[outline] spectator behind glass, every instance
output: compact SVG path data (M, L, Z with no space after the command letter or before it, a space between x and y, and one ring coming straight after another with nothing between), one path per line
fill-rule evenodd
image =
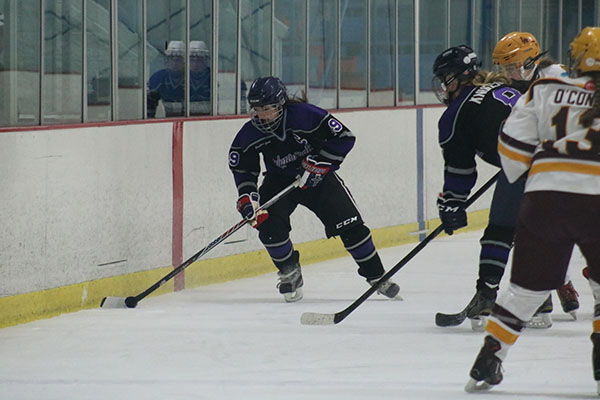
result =
M189 50L190 60L190 115L203 115L210 114L211 110L210 96L211 82L211 71L209 67L210 58L207 46L204 41L191 41Z
M150 78L148 84L147 107L147 113L149 118L154 118L160 100L163 105L166 117L176 117L184 115L184 95L185 45L183 41L170 41L165 51L166 59L166 68L156 71Z

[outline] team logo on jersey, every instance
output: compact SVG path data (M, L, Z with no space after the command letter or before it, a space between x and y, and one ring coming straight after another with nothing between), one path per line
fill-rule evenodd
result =
M307 146L308 144L308 140L304 138L302 138L298 135L294 133L293 136L293 137L296 141L297 142L302 145Z
M332 118L328 121L328 125L333 132L337 133L341 132L341 131L343 128L342 124L340 122L333 118Z

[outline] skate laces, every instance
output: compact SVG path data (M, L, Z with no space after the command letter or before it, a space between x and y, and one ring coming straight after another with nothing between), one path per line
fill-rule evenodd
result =
M278 271L279 281L276 286L276 288L281 289L283 286L286 290L293 291L298 286L301 281L301 271L299 267L292 269L290 272L284 273L280 271L279 273Z

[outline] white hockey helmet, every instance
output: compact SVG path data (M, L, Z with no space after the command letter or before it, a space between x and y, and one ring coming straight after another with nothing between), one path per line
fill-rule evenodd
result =
M199 41L190 41L189 51L190 57L201 57L208 58L209 56L209 51L207 46L205 42L203 41L197 40Z
M165 55L169 57L176 57L174 56L184 57L185 55L185 45L183 41L170 41L165 51Z

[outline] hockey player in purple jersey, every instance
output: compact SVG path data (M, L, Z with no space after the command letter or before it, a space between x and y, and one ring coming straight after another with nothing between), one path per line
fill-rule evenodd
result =
M289 98L284 85L277 77L261 77L254 81L248 92L248 102L251 108L251 120L245 123L234 139L229 152L229 166L233 174L238 193L237 209L259 232L259 238L265 247L278 270L279 281L278 288L287 303L301 300L303 282L298 252L290 239L290 216L298 205L306 206L324 223L326 237L340 236L345 247L358 265L358 273L373 285L384 275L384 268L372 240L370 230L365 225L350 192L336 172L355 143L355 137L347 127L325 110L307 103L305 99ZM300 187L265 211L256 212L261 200L267 200L301 176ZM391 281L379 283L378 292L390 298L398 298L399 286ZM260 155L262 153L266 169L260 188L258 181L261 172Z
M444 166L444 185L437 202L440 217L446 233L450 235L456 230L467 225L467 217L464 205L477 179L476 156L494 166L501 167L497 149L499 129L520 96L520 92L506 84L510 81L503 74L481 71L479 58L470 47L462 45L447 49L436 58L433 68L434 78L434 89L439 99L448 106L439 121L439 143L443 150ZM490 210L489 223L481 239L481 249L479 275L476 285L476 293L465 309L465 316L471 319L474 330L482 330L484 317L491 312L512 244L516 220L524 182L509 184L505 175L501 173L497 182ZM453 323L443 324L436 318L436 323L441 326L456 325Z

